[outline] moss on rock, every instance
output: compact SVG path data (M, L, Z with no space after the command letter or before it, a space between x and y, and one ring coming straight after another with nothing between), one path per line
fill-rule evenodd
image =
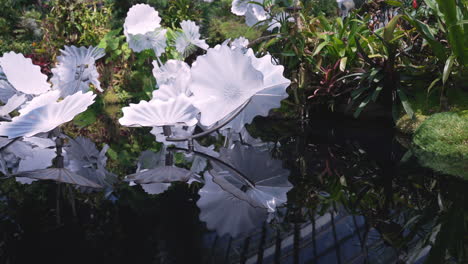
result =
M443 113L435 114L422 123L415 133L413 138L414 148L414 152L419 161L422 165L443 173L459 176L468 179L468 115L463 112L456 113L454 112Z

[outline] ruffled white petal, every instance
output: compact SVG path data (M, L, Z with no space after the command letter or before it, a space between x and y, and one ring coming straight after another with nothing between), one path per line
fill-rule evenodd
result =
M80 92L67 97L62 102L52 102L46 105L33 109L25 114L17 117L13 118L11 122L2 122L0 125L0 135L7 136L13 138L22 136L29 137L42 132L49 132L58 126L71 120L78 114L86 110L88 106L94 102L95 95L91 92L84 94Z
M246 55L250 57L254 66L258 71L262 72L264 76L263 83L263 88L252 97L249 103L240 114L223 128L224 129L230 128L236 132L240 132L245 124L251 123L256 116L267 116L270 110L281 106L281 101L287 98L289 94L285 91L290 86L291 81L283 76L284 68L282 65L273 65L271 55L267 55L261 58L256 58L252 49L248 49Z
M144 34L126 34L127 40L129 46L133 51L138 52L149 49L153 49L155 53L158 57L165 52L167 38L166 36L167 30L159 28L153 31L147 32Z
M153 69L152 73L156 80L158 86L165 85L176 84L176 86L186 90L191 78L190 67L187 63L177 60L168 60L164 65L160 67L156 61L153 61ZM189 95L188 93L185 94Z
M196 117L198 113L198 111L192 104L191 100L183 94L182 94L177 97L164 101L155 99L148 102L146 101L142 101L138 104L130 104L130 106L122 109L124 115L119 121L122 125L131 127L144 126L154 127L155 126L172 126L177 124L181 124L189 126L194 126L198 121Z
M93 47L85 47L65 46L64 50L61 50L61 56L57 57L58 63L56 68L52 69L53 76L51 80L54 90L61 90L61 96L63 97L74 94L79 91L85 92L89 90L89 85L93 84L96 89L102 92L98 78L99 78L99 74L94 62L105 55L104 49Z
M196 25L195 22L189 20L185 20L181 22L182 32L178 32L175 40L175 44L176 50L180 53L185 57L189 55L194 51L193 46L197 46L205 50L209 48L205 40L200 40L199 26Z
M20 115L24 115L33 110L51 103L52 102L56 102L60 97L60 91L56 90L53 90L46 93L40 95L34 98L30 101L29 101L25 104L23 106L19 111Z
M135 35L138 34L144 34L151 31L154 31L155 29L160 27L161 18L159 17L159 13L152 7L146 4L136 4L130 8L125 19L124 28L127 33Z
M195 106L201 111L201 125L210 126L223 118L238 108L248 100L263 87L263 74L254 68L251 58L245 55L240 51L232 49L226 45L222 45L213 49L209 49L206 55L199 57L192 67L192 81L189 87L193 94Z
M50 90L50 85L47 81L47 76L41 73L40 67L36 65L33 65L32 60L28 58L25 58L22 54L18 54L13 52L4 53L3 57L0 57L0 64L6 77L8 81L16 90L26 94L37 95L44 93Z
M16 94L11 97L10 98L4 106L0 106L0 116L5 116L9 114L13 111L20 107L22 105L27 101L27 99L26 95L16 95Z

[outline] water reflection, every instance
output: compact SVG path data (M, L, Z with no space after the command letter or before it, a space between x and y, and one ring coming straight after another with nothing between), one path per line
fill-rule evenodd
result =
M0 186L0 252L0 262L27 263L29 257L19 253L26 249L35 253L36 258L54 263L50 252L57 252L53 259L63 263L73 251L64 249L63 240L85 252L76 258L76 262L99 260L103 263L361 263L389 263L460 262L466 258L467 183L457 178L437 174L430 170L419 167L415 161L397 141L392 129L380 126L359 128L354 123L335 125L319 119L309 131L292 124L289 130L279 132L274 123L260 119L249 130L258 137L253 137L247 132L219 135L215 146L213 140L194 142L194 151L166 147L158 151L143 151L133 173L120 182L108 170L105 145L100 151L90 140L64 138L63 145L45 138L1 142L2 173L8 176L18 176L25 167L41 163L75 173L101 186L100 192L83 193L82 189L64 188L58 193L57 185L48 181L37 181L29 185L20 185L12 178L3 180ZM57 162L58 155L63 155L63 169ZM110 189L113 193L113 200L105 195ZM269 134L259 134L258 131L276 131ZM56 150L63 147L62 154Z

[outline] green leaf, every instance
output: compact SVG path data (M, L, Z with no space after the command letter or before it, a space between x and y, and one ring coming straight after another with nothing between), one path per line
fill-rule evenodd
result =
M316 46L315 50L312 56L316 56L326 45L328 45L329 42L327 41L325 41Z
M444 67L443 74L443 84L445 85L451 73L452 68L455 58L454 54L447 59L447 60Z
M362 101L358 107L358 108L355 112L353 116L356 118L358 118L360 114L371 100L372 95L370 95L363 101Z
M428 95L428 97L431 92L433 88L441 79L440 77L438 78L436 78L429 86L427 91Z
M464 51L465 43L464 44L465 39L463 26L461 25L459 17L457 13L459 11L456 0L436 0L438 4L440 10L443 14L443 20L446 25L448 33L448 38L452 48L453 53L456 55L460 63L464 65L468 65L468 51Z
M372 101L375 102L376 102L377 99L379 95L383 88L383 86L377 86L372 95Z
M395 0L386 0L385 3L392 6L401 7L403 6L403 3L400 2Z
M402 17L402 15L398 15L394 17L391 20L384 29L383 38L387 43L390 43L394 37L394 34L393 34L396 28L398 20Z
M414 118L414 112L412 109L408 99L406 95L401 89L397 89L397 92L401 102L405 111L408 115L410 118Z
M119 156L116 151L111 148L109 148L107 152L107 155L113 160L118 160L118 156Z
M340 65L339 67L342 72L344 72L346 68L347 61L347 57L345 57L340 60Z
M74 124L81 127L85 127L90 125L95 122L97 121L96 115L94 112L92 108L89 109L85 111L86 112L81 113L74 118L73 121Z
M284 56L289 57L293 57L297 55L293 52L282 52L281 55Z

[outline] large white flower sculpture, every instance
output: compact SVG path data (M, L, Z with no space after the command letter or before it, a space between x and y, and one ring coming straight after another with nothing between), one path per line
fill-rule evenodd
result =
M8 81L15 90L21 93L31 95L38 95L46 92L50 90L50 85L47 81L47 76L41 73L39 66L32 64L32 60L28 58L25 58L22 54L18 54L13 52L9 52L4 54L0 59L0 65ZM11 88L10 86L5 89Z
M240 133L245 124L251 123L256 116L267 116L270 110L281 106L281 101L288 97L286 90L290 86L291 81L283 76L284 66L273 64L271 55L267 55L258 59L254 54L253 50L249 49L246 54L246 55L252 59L252 63L255 69L259 71L263 74L263 87L256 93L252 97L250 101L241 113L239 113L236 118L226 125L224 128L230 128L238 133Z
M221 120L229 114L241 106L264 87L263 82L264 77L262 73L255 68L250 58L237 49L234 50L226 45L222 45L208 50L207 54L198 58L192 67L192 80L189 88L193 94L194 103L201 113L201 124L205 126L210 126Z
M215 176L208 172L204 173L205 184L199 192L200 198L197 202L197 206L201 209L199 217L201 221L205 222L208 228L217 232L219 236L228 235L235 237L248 233L261 226L267 218L268 214L264 208L253 207L248 201L249 197L247 195L228 182L221 178L215 183Z
M100 86L99 77L95 64L96 60L102 58L105 54L104 49L93 47L85 47L65 46L64 50L61 50L61 56L57 57L58 64L57 64L56 68L52 69L53 77L50 79L53 84L53 89L61 91L61 96L63 97L74 94L79 91L86 92L89 90L89 85L93 84L96 89L101 92L103 91Z
M185 57L186 57L192 53L195 49L197 47L201 48L205 50L209 47L206 43L206 41L200 39L199 26L196 25L195 22L189 20L185 20L181 22L182 32L177 32L175 43L176 50Z
M121 125L132 127L144 126L148 127L181 125L194 126L198 121L196 117L199 111L192 105L192 101L186 95L182 94L174 98L172 98L167 101L165 101L154 99L148 102L143 100L138 104L130 104L130 106L122 109L124 115L119 121Z
M66 122L70 121L78 114L86 110L94 101L95 95L91 92L85 93L80 92L67 97L63 100L59 102L53 101L35 108L30 109L25 113L13 118L11 122L0 122L0 135L10 137L8 138L22 137L20 136L30 137L42 132L48 132Z
M166 30L161 28L159 13L153 8L146 4L137 4L130 8L127 14L124 25L124 33L131 49L136 52L140 52L147 49L153 49L158 57L165 51L166 45Z

